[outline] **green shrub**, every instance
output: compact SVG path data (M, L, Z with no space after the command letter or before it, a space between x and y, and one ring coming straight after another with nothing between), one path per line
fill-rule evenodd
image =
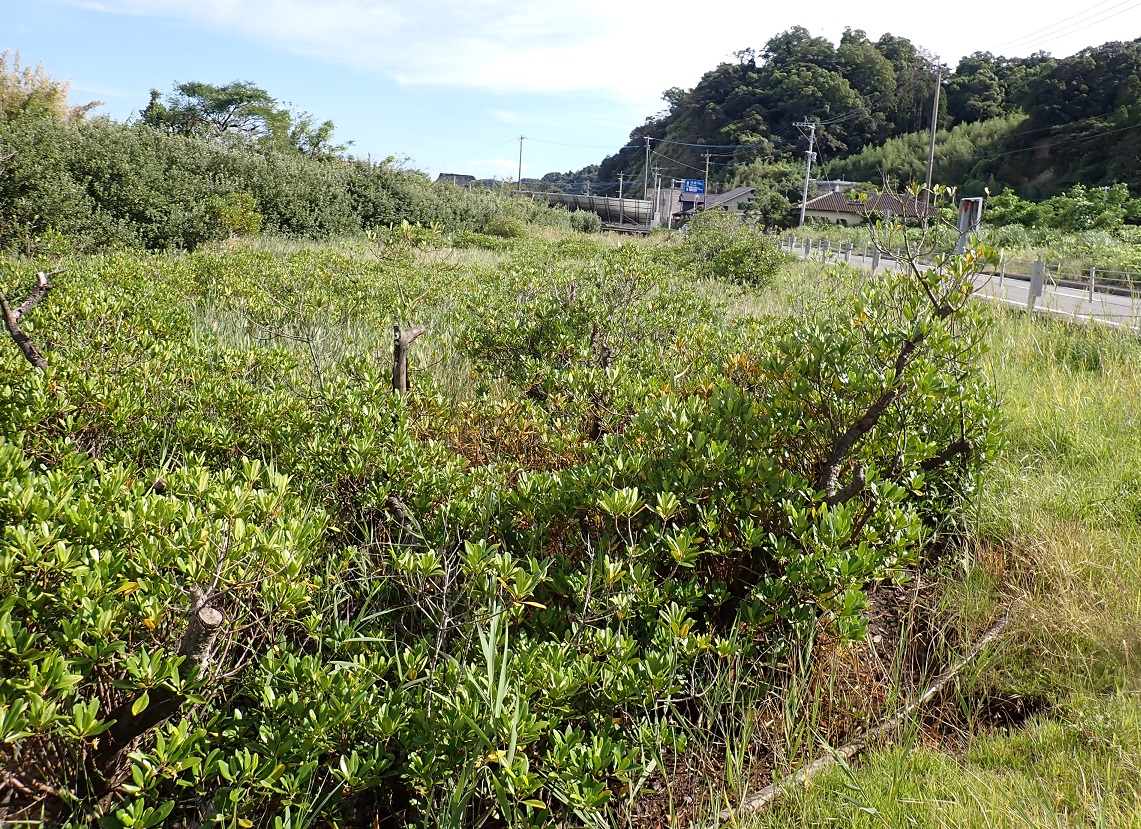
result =
M517 239L526 236L526 226L522 220L506 216L497 216L485 223L481 230L483 234L508 239Z
M993 445L994 399L981 361L980 310L967 302L962 267L925 274L923 286L894 273L846 286L798 320L735 320L656 245L464 236L509 245L497 267L471 270L410 254L435 231L401 223L372 237L393 256L207 248L188 254L109 255L74 259L27 320L50 365L34 371L10 342L0 342L0 761L42 800L44 819L67 825L199 824L344 823L404 808L407 821L469 826L492 814L513 827L604 821L661 755L682 754L685 701L705 693L708 675L733 670L756 688L821 623L847 641L864 636L865 585L917 563L942 523L956 520ZM78 781L116 718L177 692L174 715L147 731L122 759L124 776L99 804ZM207 676L177 652L193 587L209 587L226 618L225 639ZM413 391L391 392L391 326L412 321L430 326L414 346ZM0 288L16 298L32 281L34 262L0 259ZM855 426L864 430L834 461L831 483L821 476L840 436ZM952 309L933 315L927 291ZM960 440L973 451L941 457Z
M593 212L582 210L577 210L570 213L570 223L572 228L578 232L587 233L597 233L601 231L602 227L602 221L600 216Z
M126 247L190 249L234 232L248 234L261 214L260 231L296 237L318 238L355 233L367 228L409 222L462 233L492 225L500 216L569 228L569 214L544 205L500 197L487 191L433 186L426 175L387 162L380 164L307 156L289 147L250 142L223 143L198 137L172 134L139 124L129 126L104 119L69 121L40 112L29 112L0 123L0 145L17 154L0 173L0 246L31 251L35 239L48 229L62 234L80 249ZM239 207L226 202L234 192L252 197L254 204ZM237 220L237 230L226 224Z
M514 240L477 232L466 232L455 235L453 243L456 248L474 248L498 252L510 250L515 247Z
M257 236L264 218L256 209L256 202L251 195L243 193L229 193L224 196L212 198L207 209L207 218L227 236Z
M694 270L697 274L755 287L763 286L773 280L787 259L775 240L769 238L757 224L743 221L738 214L725 211L711 210L702 212L690 220L683 244L679 247L679 260L681 264Z

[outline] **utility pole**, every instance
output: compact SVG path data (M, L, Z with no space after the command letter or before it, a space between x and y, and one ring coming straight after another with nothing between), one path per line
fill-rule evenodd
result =
M794 126L802 130L809 129L809 146L806 154L807 158L805 179L802 197L802 201L798 226L803 226L805 218L806 205L810 178L811 168L815 155L813 151L816 122L801 121L794 124Z
M523 148L523 143L526 136L520 135L519 158L518 163L517 192L522 192L522 170Z
M925 207L929 207L932 183L934 154L936 141L937 120L938 116L941 86L941 62L937 57L937 74L932 113L930 133L929 154L927 164L925 186Z
M704 155L705 161L705 173L702 198L702 209L704 210L708 202L708 185L710 161L711 154L707 151Z
M654 167L653 172L655 176L655 195L654 206L651 212L651 224L656 213L660 224L661 202L661 167Z
M644 173L643 177L644 181L644 200L648 200L649 171L651 150L651 137L644 135L645 145L645 150Z
M619 225L624 224L623 196L624 174L620 172L619 175L619 208L620 218Z

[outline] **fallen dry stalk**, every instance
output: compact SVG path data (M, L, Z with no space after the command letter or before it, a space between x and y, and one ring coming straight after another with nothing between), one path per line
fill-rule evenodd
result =
M1013 617L1008 613L977 640L965 654L935 678L923 693L883 723L845 746L817 759L803 769L772 783L749 797L737 809L727 808L722 810L715 820L707 824L708 829L713 829L734 818L757 812L767 807L781 794L797 784L806 784L838 760L847 761L861 752L874 740L897 729L914 713L932 699L967 666L972 663L987 646L1002 634Z

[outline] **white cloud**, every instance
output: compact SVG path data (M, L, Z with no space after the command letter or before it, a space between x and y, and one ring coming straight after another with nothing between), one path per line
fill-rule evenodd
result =
M837 40L845 25L863 28L874 38L886 31L909 38L954 63L960 55L980 49L998 50L1003 42L1073 14L1073 7L1056 0L1040 0L1030 18L1021 4L998 4L984 0L961 0L953 10L896 0L854 7L839 0L820 0L810 9L794 4L763 4L750 0L724 0L706 8L677 0L617 3L612 0L335 0L195 0L56 0L89 9L123 14L171 17L241 35L310 56L383 72L409 85L439 85L504 93L596 92L649 112L660 108L660 91L673 86L692 86L707 69L744 47L760 48L769 37L789 27L811 21L828 21L828 26L808 25L813 34ZM1116 37L1141 20L1141 9L1126 10L1130 13L1046 43L1029 42L1023 52L1042 47L1060 54Z

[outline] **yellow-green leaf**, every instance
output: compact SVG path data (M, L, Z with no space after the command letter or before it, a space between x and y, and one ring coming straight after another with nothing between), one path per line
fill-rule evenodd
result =
M137 715L148 707L149 703L149 694L145 690L140 697L132 704L132 715L138 716Z

